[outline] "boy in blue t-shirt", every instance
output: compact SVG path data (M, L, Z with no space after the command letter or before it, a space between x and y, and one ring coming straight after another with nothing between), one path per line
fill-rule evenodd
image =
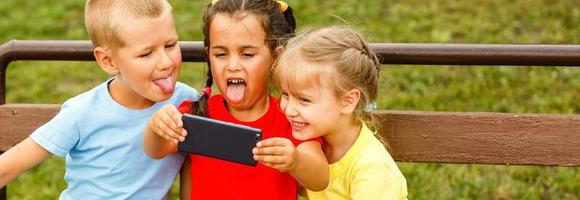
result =
M180 71L181 53L170 4L165 0L136 0L132 1L120 0L90 0L86 2L85 15L85 24L94 45L94 55L100 67L114 77L86 92L68 100L63 104L60 112L50 121L36 130L26 139L0 156L0 187L4 186L25 171L41 162L51 155L66 156L66 168L65 179L69 187L61 193L60 199L165 199L170 188L185 159L183 154L173 154L161 160L152 160L144 153L143 142L143 130L152 114L166 104L177 104L185 99L198 98L198 93L193 89L176 81Z

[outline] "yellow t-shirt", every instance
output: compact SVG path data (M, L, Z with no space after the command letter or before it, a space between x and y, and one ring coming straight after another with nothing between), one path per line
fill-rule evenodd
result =
M308 199L313 200L340 200L347 199L376 200L407 199L407 192L406 181L396 164L381 142L375 137L373 132L363 123L360 134L353 145L339 161L330 165L330 178L328 187L325 190L318 192L307 190L306 193Z

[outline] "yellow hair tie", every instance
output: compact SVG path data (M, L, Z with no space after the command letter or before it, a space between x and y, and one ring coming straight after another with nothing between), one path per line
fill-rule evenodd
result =
M284 12L288 9L288 4L282 1L278 0L276 2L280 5L280 9L283 13Z
M279 4L280 8L281 11L284 12L288 9L288 4L282 1L278 0L275 1ZM212 5L216 4L219 0L212 0L211 5Z

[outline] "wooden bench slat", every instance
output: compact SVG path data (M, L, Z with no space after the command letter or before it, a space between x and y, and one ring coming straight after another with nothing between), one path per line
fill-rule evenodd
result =
M4 104L0 106L0 152L4 152L24 139L37 128L47 122L58 113L60 109L60 105L52 104Z
M381 118L383 126L380 132L387 138L392 149L392 155L399 161L416 162L471 163L486 164L527 165L580 166L580 116L574 115L526 114L506 113L478 113L444 112L392 111L377 111Z
M377 110L378 115L382 126L379 132L388 140L392 155L397 161L412 162L461 163L525 165L541 165L580 166L580 116L574 115L525 114L507 113L441 112L395 111ZM34 130L52 118L60 110L60 105L16 104L5 104L0 107L0 151L5 151L25 138Z

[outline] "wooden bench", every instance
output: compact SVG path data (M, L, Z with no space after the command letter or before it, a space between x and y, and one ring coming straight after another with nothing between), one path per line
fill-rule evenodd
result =
M502 113L394 111L390 110L376 110L383 125L380 133L388 139L395 160L405 162L460 163L515 165L564 166L576 167L580 165L580 115L528 114ZM374 43L370 46L378 55L384 64L461 65L491 65L556 66L580 66L580 45L484 45L462 44L396 44ZM4 152L25 138L35 129L49 120L59 111L60 105L22 104L5 104L6 94L6 70L9 62L19 60L70 60L89 61L94 60L92 53L92 45L87 41L10 41L0 46L0 153ZM202 62L205 60L202 42L180 42L184 62ZM0 200L6 199L6 187L0 190Z

